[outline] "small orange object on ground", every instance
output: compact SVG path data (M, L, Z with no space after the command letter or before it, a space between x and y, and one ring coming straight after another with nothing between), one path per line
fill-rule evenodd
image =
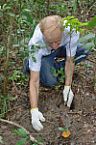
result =
M72 133L68 130L66 130L62 132L62 136L65 138L68 138L71 134Z

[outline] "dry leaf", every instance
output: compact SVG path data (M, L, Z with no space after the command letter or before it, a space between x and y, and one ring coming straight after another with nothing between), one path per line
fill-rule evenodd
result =
M71 134L72 133L68 130L64 131L63 131L62 135L64 138L68 138Z

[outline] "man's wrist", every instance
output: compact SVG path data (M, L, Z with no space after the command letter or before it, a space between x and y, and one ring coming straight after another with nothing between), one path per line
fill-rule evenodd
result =
M65 84L64 89L68 89L72 86L69 85L66 85Z
M68 80L70 79L66 79L65 84L65 86L71 86L72 80L73 79Z
M39 107L34 107L36 108L31 108L30 111L32 112L39 109L37 108Z

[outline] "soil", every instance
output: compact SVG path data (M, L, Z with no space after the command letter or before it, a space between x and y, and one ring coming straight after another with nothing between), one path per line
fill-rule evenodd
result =
M27 82L23 86L23 87L19 85L14 83L10 88L10 94L14 96L14 100L11 101L10 105L10 109L6 115L6 119L17 123L21 125L29 131L32 135L34 137L39 141L42 140L43 144L46 145L96 145L96 62L96 56L94 52L88 57L88 59L87 60L79 64L75 67L75 71L73 81L72 89L75 95L74 100L72 106L70 110L64 105L62 94L63 89L63 85L58 86L53 88L46 88L42 86L41 85L40 89L39 109L40 109L46 119L46 123L43 123L44 127L44 128L41 132L37 132L32 128L30 114L30 106L28 94L29 87ZM12 125L0 121L0 137L1 135L3 141L3 145L16 145L17 141L21 138L19 137L13 133L14 127L15 129L14 125ZM66 139L60 135L63 133L59 130L59 126L64 128L68 127L71 133L70 137ZM27 143L24 145L32 145L28 143Z

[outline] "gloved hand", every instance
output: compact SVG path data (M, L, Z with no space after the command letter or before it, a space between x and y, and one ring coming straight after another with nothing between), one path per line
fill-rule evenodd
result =
M37 109L39 108L35 108L31 109L31 119L33 120L31 120L33 127L36 131L39 131L43 129L43 126L40 121L44 122L45 120L45 118L44 118L42 113Z
M73 100L74 95L72 91L70 86L65 86L63 92L63 98L66 105L67 103L67 105L70 109L71 105L71 104Z

